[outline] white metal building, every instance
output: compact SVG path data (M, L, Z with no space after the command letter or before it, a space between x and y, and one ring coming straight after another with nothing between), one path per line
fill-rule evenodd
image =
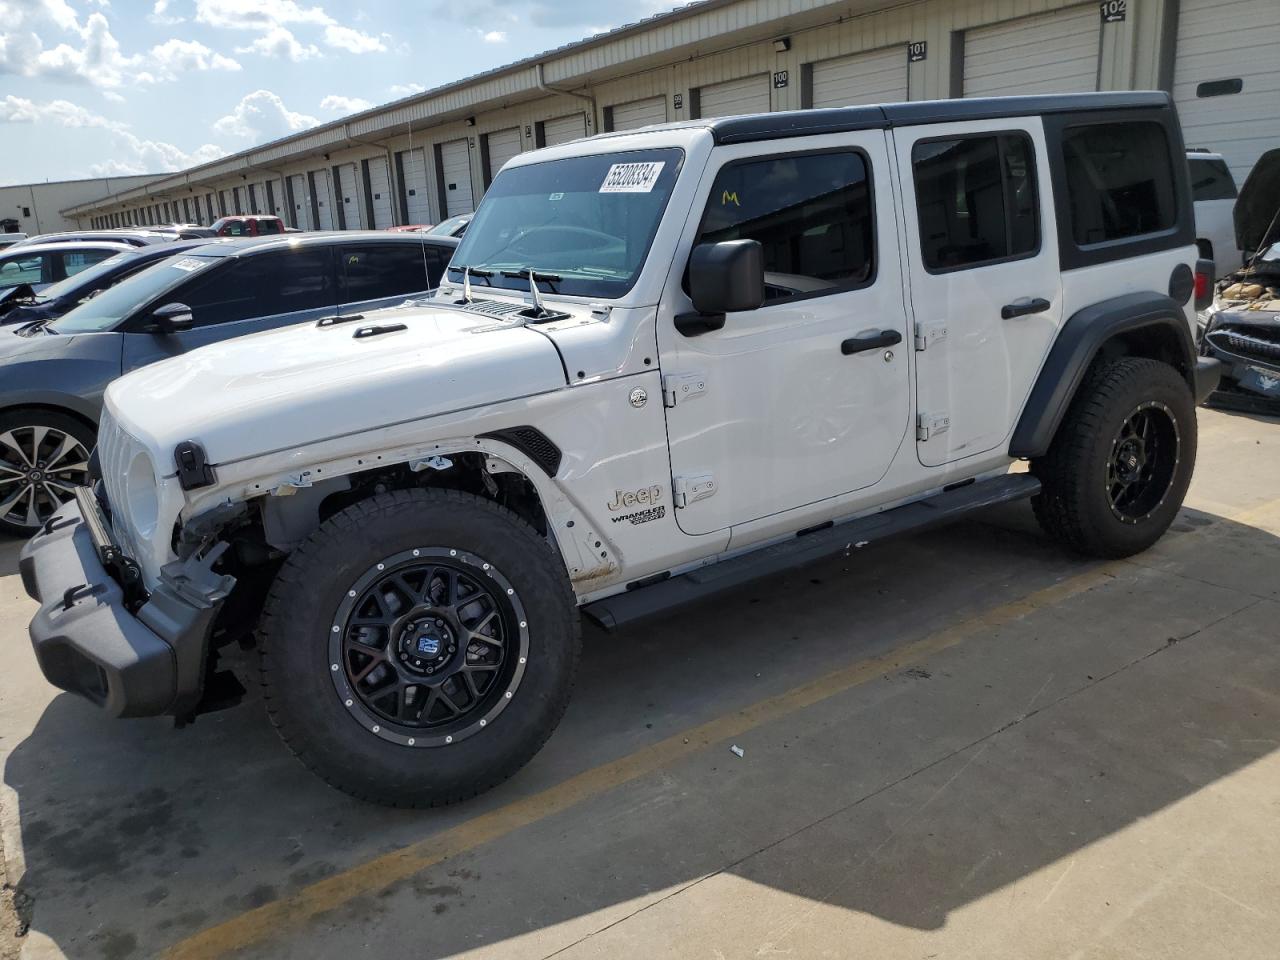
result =
M80 228L88 224L84 217L67 219L61 211L119 192L133 190L158 179L163 175L112 177L0 186L0 229L9 232L21 232L31 235Z
M1263 150L1280 143L1280 69L1273 64L1280 42L1276 0L914 0L704 0L698 3L149 183L82 203L65 212L87 226L184 218L202 222L235 210L275 213L299 228L322 229L434 222L472 209L504 164L519 152L596 133L676 120L763 111L935 98L1117 89L1166 89L1176 97L1189 145L1223 151L1240 181Z

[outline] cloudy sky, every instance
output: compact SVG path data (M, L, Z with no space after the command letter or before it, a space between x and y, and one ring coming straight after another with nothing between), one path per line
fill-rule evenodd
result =
M674 6L667 0L373 0L312 5L303 0L0 0L0 184L175 170L516 60Z

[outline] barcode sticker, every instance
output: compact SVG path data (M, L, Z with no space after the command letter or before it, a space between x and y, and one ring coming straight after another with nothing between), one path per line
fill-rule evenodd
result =
M200 258L186 257L175 262L171 265L177 269L187 272L193 272L207 266L210 261L206 258Z
M599 190L600 193L648 193L652 191L665 165L665 161L656 162L640 162L612 164Z

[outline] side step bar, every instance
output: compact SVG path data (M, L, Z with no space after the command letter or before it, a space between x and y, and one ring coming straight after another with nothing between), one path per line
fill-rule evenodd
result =
M792 539L674 577L639 582L626 591L583 606L582 612L601 627L611 631L684 604L702 600L766 576L848 553L889 537L918 530L953 519L980 508L1030 497L1040 492L1040 481L1029 474L1010 474L946 491L926 500L914 502L887 511L797 535Z

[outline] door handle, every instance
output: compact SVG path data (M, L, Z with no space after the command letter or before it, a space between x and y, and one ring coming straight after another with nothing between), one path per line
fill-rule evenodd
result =
M864 334L844 340L841 344L841 352L845 355L849 355L896 345L902 342L902 334L896 330L881 330L881 331Z
M1001 313L1002 318L1008 320L1036 313L1047 312L1051 307L1050 301L1042 298L1033 298L1006 305L1002 308Z

